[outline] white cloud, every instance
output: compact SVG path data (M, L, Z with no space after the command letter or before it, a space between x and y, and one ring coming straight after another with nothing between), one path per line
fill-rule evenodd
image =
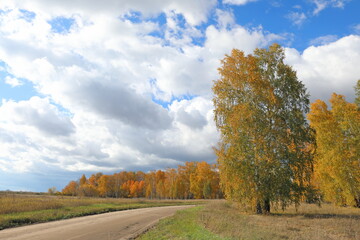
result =
M264 31L261 27L249 29L235 23L233 14L229 11L213 10L216 1L164 1L156 0L151 2L129 1L109 1L105 4L97 1L53 1L35 0L31 2L15 1L0 1L0 6L18 7L34 12L33 18L25 19L17 8L0 13L0 60L4 62L9 75L31 82L41 97L33 97L26 101L4 101L0 108L0 167L9 171L37 171L58 170L63 172L72 171L89 171L148 170L175 166L184 161L202 160L213 161L215 157L211 148L218 142L218 134L214 125L211 86L218 77L217 69L222 58L234 48L250 53L257 47L265 47L275 41L286 41L283 36ZM69 31L57 33L48 22L58 16L75 19ZM206 21L211 9L216 13L215 23L206 27L195 25ZM156 16L160 13L165 13L165 24L144 16ZM140 10L140 21L132 21L126 16ZM160 100L166 101L166 108L155 102Z
M46 18L51 18L51 16L72 16L75 14L79 14L87 18L90 18L95 15L105 15L115 17L125 14L130 11L138 11L147 17L158 15L159 13L163 12L167 13L173 11L183 15L186 20L189 24L196 25L207 21L209 12L215 5L217 1L215 0L201 0L195 1L191 0L173 1L154 0L152 1L139 1L127 0L123 1L111 0L102 1L100 2L96 0L84 0L76 1L66 0L58 1L36 0L30 2L26 2L18 0L3 0L0 4L0 8L15 8L26 9L37 13L41 12Z
M0 108L0 120L5 124L14 124L14 131L17 126L33 127L33 128L46 135L53 136L68 136L74 132L74 126L68 117L60 112L58 110L54 105L50 104L48 99L42 99L38 97L32 97L30 100L17 102L11 101L4 101Z
M258 1L256 0L223 0L224 5L225 4L240 5L244 5L248 3Z
M6 76L5 79L5 83L11 85L13 87L15 87L23 85L23 81L22 83L19 79L8 76Z
M233 13L233 12L217 9L216 12L217 17L218 19L218 23L220 27L220 28L224 28L231 27L235 25L235 17Z
M44 168L56 167L70 171L115 171L121 169L141 169L145 170L175 166L183 161L200 160L214 160L211 146L216 143L215 127L207 121L213 121L206 116L210 109L204 112L194 109L180 118L183 123L173 118L177 115L151 101L151 87L148 80L158 76L166 70L159 67L166 62L170 62L177 58L185 63L188 56L194 59L193 63L199 63L193 50L199 48L187 42L182 43L185 52L179 51L176 44L164 47L162 39L147 35L146 28L150 32L157 29L157 25L149 22L131 23L125 19L121 21L107 17L97 17L91 25L81 25L81 19L76 20L77 27L66 34L54 34L49 27L47 33L39 33L39 37L44 39L44 45L38 46L31 35L24 35L15 42L10 40L10 36L16 35L23 30L16 29L16 24L6 32L1 32L0 59L6 62L9 70L14 76L24 78L32 82L38 91L68 111L70 117L62 124L57 106L38 98L20 102L5 102L2 109L7 109L8 113L2 116L15 116L6 121L6 126L0 127L4 132L2 141L13 141L2 145L3 149L0 159L7 159L3 167L9 171L34 171L41 163ZM163 86L161 91L165 91L169 94L181 95L193 88L195 93L204 86L208 92L211 78L202 78L196 81L175 82L167 88ZM186 65L182 66L174 65L172 70L186 69ZM198 69L194 68L192 72L186 73L193 78ZM41 102L43 107L33 108L36 102ZM192 143L199 139L199 146L195 149ZM37 22L47 21L36 14ZM35 25L26 26L31 33ZM178 86L179 90L172 91Z
M345 4L352 0L311 0L316 6L316 7L313 12L314 15L316 15L320 13L320 12L328 7L339 8L344 8Z
M212 54L218 57L218 60L224 56L224 53L230 53L231 49L236 48L242 50L248 54L252 52L255 48L260 47L264 47L268 45L274 41L279 41L283 40L283 37L279 35L264 32L261 27L250 30L246 29L240 25L236 25L230 29L226 29L222 28L218 29L213 26L209 26L206 31L206 37L205 48Z
M339 38L335 35L324 35L326 36L321 36L311 40L310 43L312 45L323 45L328 44L337 40Z
M356 82L360 77L360 68L357 66L360 61L360 36L351 35L340 39L335 42L330 43L326 45L316 47L312 46L306 49L301 53L294 49L286 49L286 59L288 64L292 65L297 72L298 78L303 81L310 92L312 101L316 99L328 100L333 92L345 95L349 101L353 101L354 97L354 91L353 86L355 86Z
M303 13L296 12L292 12L285 16L290 20L291 20L294 25L296 25L301 26L307 18L305 14Z
M24 172L32 170L37 171L33 166L40 162L45 162L56 157L56 151L51 151L60 148L66 148L71 146L71 138L76 130L74 125L67 115L60 112L54 105L50 104L49 100L37 97L33 97L27 101L13 102L15 101L3 101L0 110L0 147L0 158L3 162L3 170L18 172ZM54 160L57 162L64 156L59 154L59 159Z
M355 32L355 33L360 35L360 24L356 24L358 25L355 25L352 27Z

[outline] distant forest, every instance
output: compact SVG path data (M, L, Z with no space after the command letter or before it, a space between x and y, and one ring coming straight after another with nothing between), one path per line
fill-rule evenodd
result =
M62 190L61 194L71 196L103 197L126 198L140 198L144 197L152 199L156 198L161 199L211 199L223 197L219 184L219 175L218 170L215 165L208 164L207 162L186 162L184 166L179 165L177 169L169 168L164 171L160 170L145 173L141 171L133 172L124 171L111 175L107 175L100 173L93 174L87 179L84 174L79 180L69 182L67 186Z

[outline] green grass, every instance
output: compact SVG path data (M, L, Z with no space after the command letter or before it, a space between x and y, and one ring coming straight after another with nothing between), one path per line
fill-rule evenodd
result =
M88 198L63 197L59 196L38 195L0 194L0 230L7 228L30 224L70 218L116 211L141 208L163 206L195 204L202 204L202 201L172 200L157 200L135 199L122 199Z
M199 213L204 208L201 206L196 207L180 211L177 212L174 216L160 220L156 227L138 238L140 240L165 240L172 239L176 240L185 239L195 239L199 240L203 239L205 240L220 239L225 239L227 238L222 238L212 233L206 229L198 223L198 217Z
M294 206L289 207L286 211L278 210L274 210L270 215L259 215L243 212L237 208L234 204L221 200L214 200L203 206L181 211L172 217L161 221L157 226L138 239L234 239L259 240L282 240L287 239L306 240L310 239L315 240L360 240L360 209L349 207L339 207L329 204L324 204L320 207L312 204L303 204L296 210Z

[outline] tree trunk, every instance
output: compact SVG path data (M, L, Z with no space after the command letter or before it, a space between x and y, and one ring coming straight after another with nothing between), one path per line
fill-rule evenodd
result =
M355 207L360 208L360 197L358 198L355 197L354 199L355 201Z
M257 201L256 209L256 213L258 214L262 214L263 213L262 208L260 201Z
M266 214L270 213L270 200L269 199L265 199L264 202L264 211Z

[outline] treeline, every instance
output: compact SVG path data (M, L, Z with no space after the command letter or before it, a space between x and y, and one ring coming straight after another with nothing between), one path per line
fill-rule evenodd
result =
M208 164L207 162L186 162L184 166L179 165L177 169L173 168L169 168L164 171L160 170L145 173L141 171L133 172L124 171L111 175L107 175L100 173L93 174L88 178L84 175L77 181L72 181L60 192L64 195L73 196L102 197L125 198L140 198L144 197L154 199L154 198L163 199L207 199L222 198L222 193L219 186L219 175L218 170L215 165Z
M354 103L347 102L344 96L333 93L330 99L331 108L329 109L326 103L322 100L318 100L311 104L311 110L308 116L311 126L316 132L316 150L314 166L314 173L312 177L312 183L319 192L324 200L336 203L338 205L352 205L360 208L360 79L355 87L357 97Z

